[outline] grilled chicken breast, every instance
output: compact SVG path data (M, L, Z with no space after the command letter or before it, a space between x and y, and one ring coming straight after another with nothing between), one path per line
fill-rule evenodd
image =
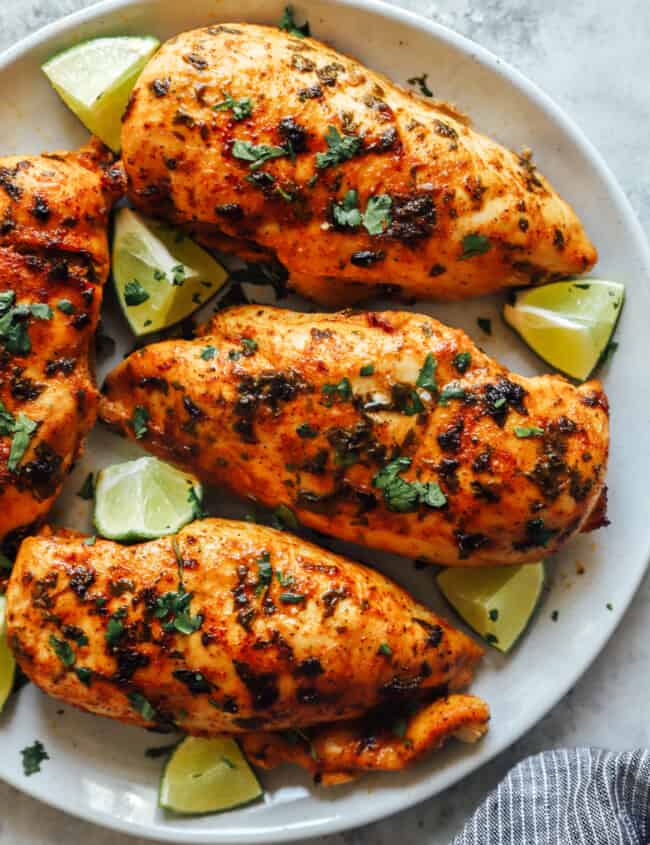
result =
M130 548L99 539L91 546L73 532L47 532L23 541L7 590L8 639L22 669L44 691L88 711L146 727L177 727L192 735L277 731L352 722L340 729L323 728L322 739L332 750L322 755L330 774L373 768L394 768L438 744L451 734L470 739L484 732L489 714L484 702L466 695L449 695L469 684L483 650L382 575L283 532L244 523L211 519L193 523L176 535ZM379 725L413 709L411 731L422 738L411 751L395 749L375 758L342 748L347 738ZM258 759L269 738L262 734L254 741ZM340 747L335 765L334 742Z
M140 210L184 226L204 241L222 246L248 255L251 243L288 267L293 288L322 304L339 305L366 298L383 285L397 286L409 297L459 299L590 269L597 255L573 210L538 172L529 155L518 156L470 128L465 118L443 103L425 100L399 88L384 77L311 38L300 39L271 27L230 23L187 32L169 40L149 62L135 87L123 126L122 147L131 200Z
M123 187L120 172L112 167L113 156L97 142L78 152L0 159L0 444L0 542L10 549L47 513L96 418L97 395L88 361L102 299L102 286L108 274L107 217L111 204Z
M145 448L212 483L226 484L238 493L272 507L288 505L305 525L336 537L411 557L449 565L520 564L556 550L572 535L586 526L602 492L608 453L608 408L603 389L595 380L577 388L559 376L525 378L509 372L478 349L462 331L447 328L429 316L398 312L373 313L303 314L267 307L247 306L220 312L204 330L204 336L193 341L171 340L136 351L107 377L99 416L120 433L138 440Z

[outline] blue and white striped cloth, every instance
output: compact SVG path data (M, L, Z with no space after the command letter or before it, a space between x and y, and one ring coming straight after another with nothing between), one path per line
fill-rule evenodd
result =
M642 750L618 753L592 748L579 749L548 751L526 759L519 763L487 798L470 819L451 845L650 845L650 752Z

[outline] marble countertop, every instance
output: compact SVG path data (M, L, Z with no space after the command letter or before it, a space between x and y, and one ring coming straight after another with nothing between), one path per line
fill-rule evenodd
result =
M443 23L473 39L518 67L568 111L603 155L621 183L646 231L650 233L650 156L647 151L650 129L647 84L650 74L650 14L646 0L597 0L573 4L555 0L539 3L532 0L392 0L397 4ZM647 619L650 615L650 578L646 578L614 637L581 681L537 727L502 755L446 793L397 816L365 828L322 839L323 845L381 845L399 840L404 845L444 845L459 831L464 819L515 762L542 749L587 744L621 750L650 744L648 721L640 717L639 699L648 688ZM144 845L144 841L97 828L38 803L4 784L0 784L0 845L76 845L91 841L96 845ZM91 4L86 0L0 0L0 51L54 19Z

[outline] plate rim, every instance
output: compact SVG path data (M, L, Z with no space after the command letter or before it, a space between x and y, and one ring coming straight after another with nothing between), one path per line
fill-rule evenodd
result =
M0 772L0 779L16 789L45 804L72 816L128 835L173 843L205 844L282 843L334 834L373 823L410 808L427 799L438 795L489 763L529 732L543 717L549 713L590 668L620 624L650 565L650 533L643 562L630 582L627 594L591 642L578 669L567 675L564 683L553 688L551 693L539 695L524 724L514 733L497 741L476 768L470 754L456 762L457 777L442 790L437 789L426 776L420 782L381 802L362 802L352 821L340 815L305 824L295 824L244 830L239 834L229 831L222 835L216 830L187 829L185 833L176 826L156 827L126 820L108 813L43 795L23 779ZM518 92L559 125L597 174L620 210L626 228L635 242L646 277L650 277L650 248L643 229L626 195L598 150L570 116L543 90L515 67L478 43L438 22L411 11L380 0L327 0L330 5L363 10L388 20L406 24L430 37L447 43L492 72L506 79ZM99 0L91 5L53 21L25 37L0 54L0 73L27 53L79 25L89 23L104 15L116 14L143 0Z

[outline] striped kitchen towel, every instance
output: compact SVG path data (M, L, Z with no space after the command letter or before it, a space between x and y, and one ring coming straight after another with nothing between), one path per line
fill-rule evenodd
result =
M548 751L526 759L517 765L488 797L469 820L461 834L454 839L453 845L650 845L650 752L644 750L616 753L594 748L579 749Z

